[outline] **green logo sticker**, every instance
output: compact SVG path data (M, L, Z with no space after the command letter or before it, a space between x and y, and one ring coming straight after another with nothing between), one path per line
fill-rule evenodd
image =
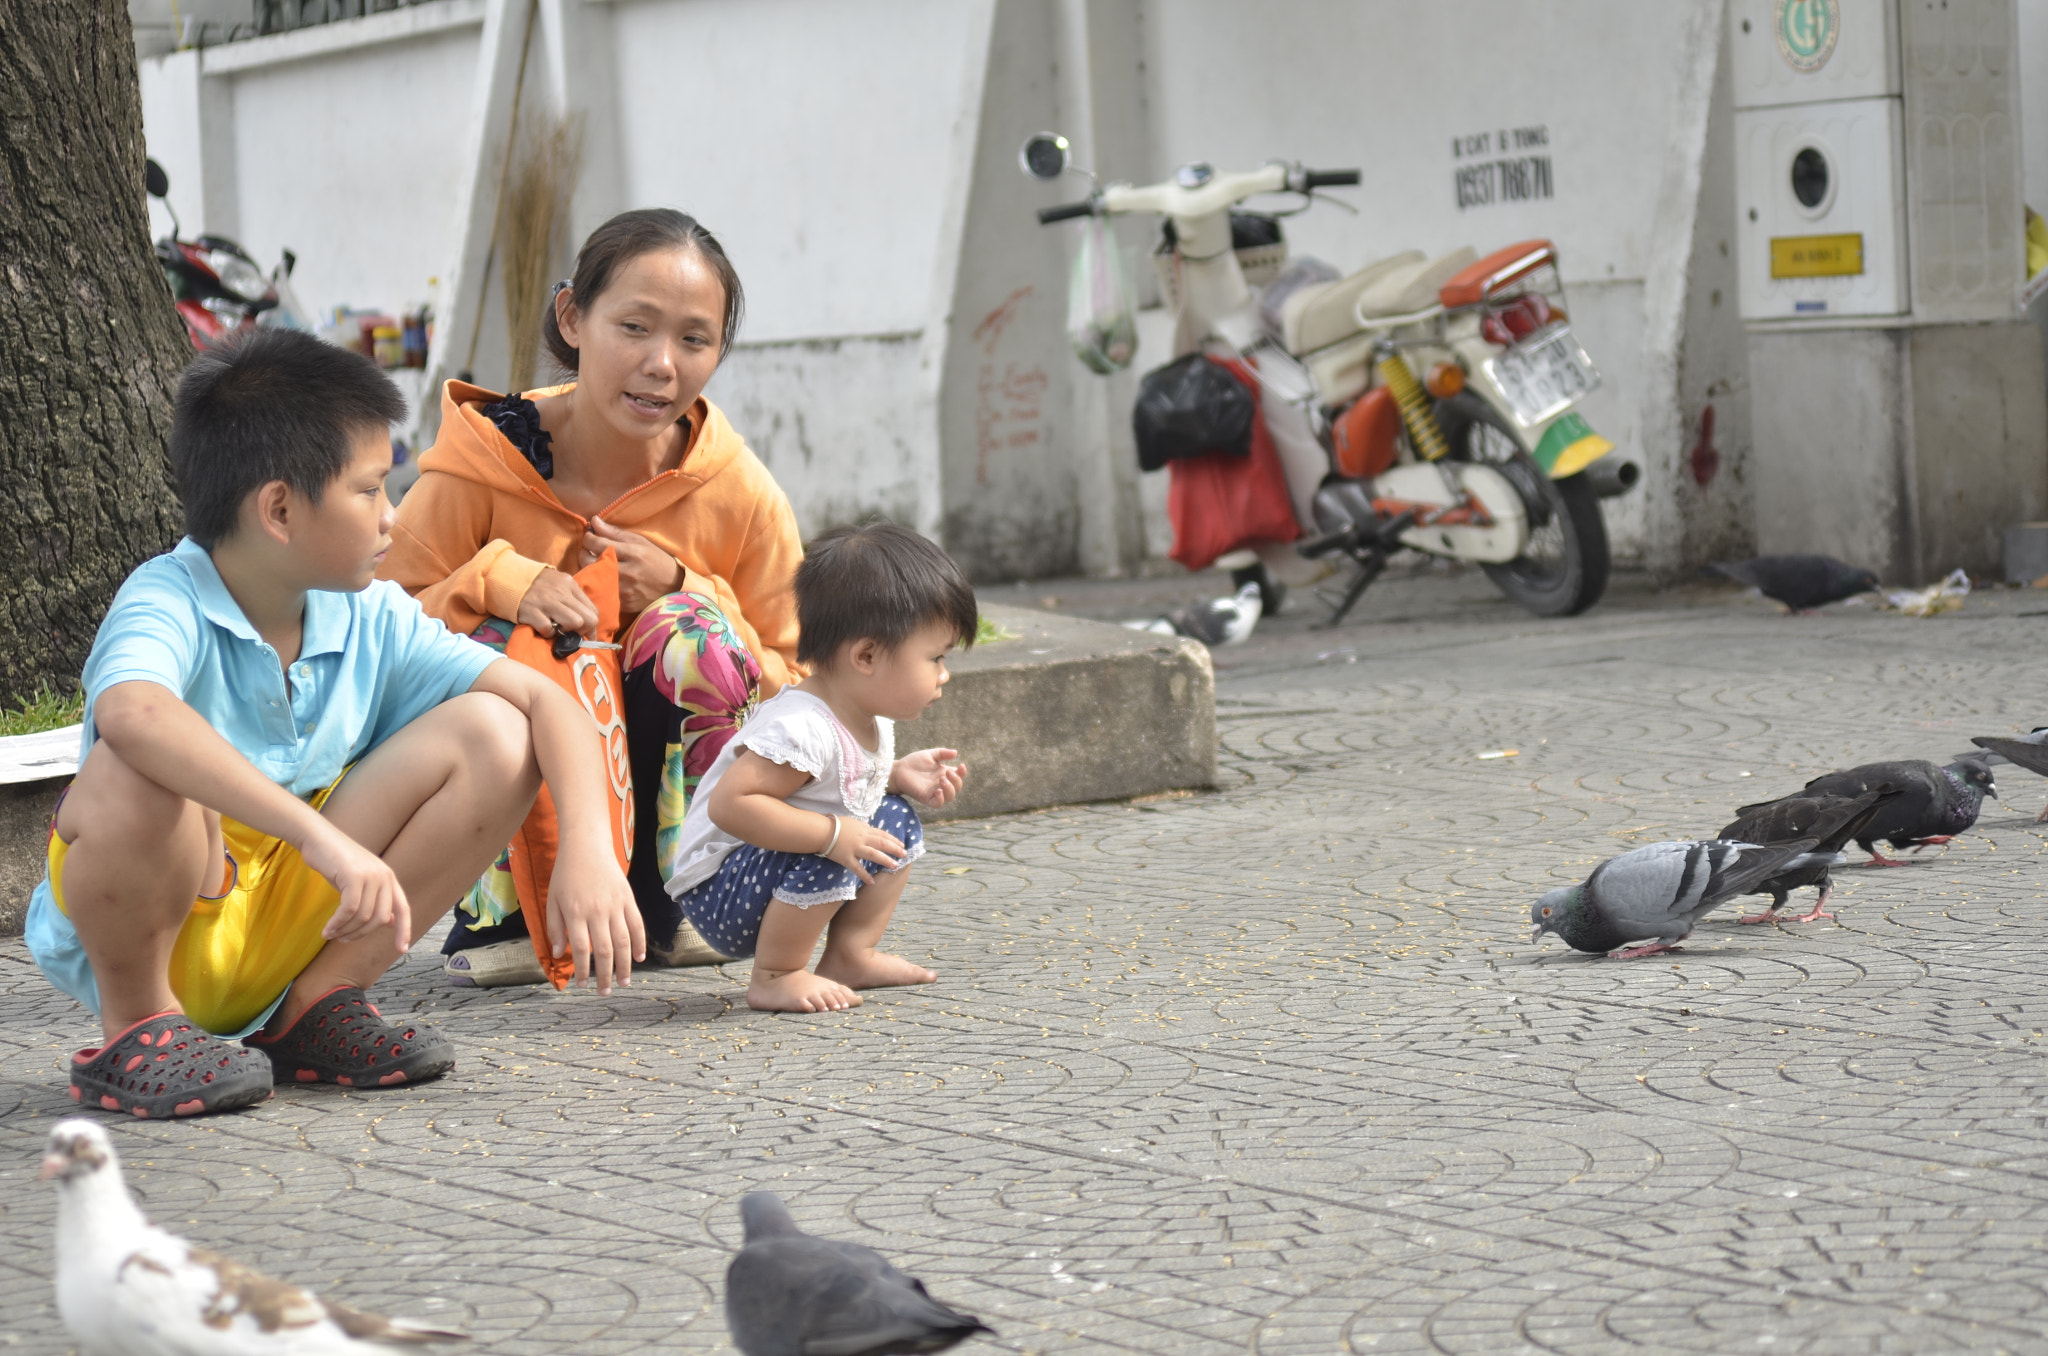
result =
M1777 48L1785 62L1798 73L1812 73L1825 65L1834 50L1840 27L1839 0L1776 0L1773 30Z

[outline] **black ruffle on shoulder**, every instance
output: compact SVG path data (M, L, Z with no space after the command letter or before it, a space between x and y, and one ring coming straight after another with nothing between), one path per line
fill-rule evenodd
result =
M533 467L544 480L551 479L554 468L550 434L541 426L538 408L534 402L517 394L512 394L483 407L482 412Z

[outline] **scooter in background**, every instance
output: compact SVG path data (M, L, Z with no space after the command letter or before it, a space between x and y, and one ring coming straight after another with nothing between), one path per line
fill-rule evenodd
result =
M182 229L167 199L168 177L153 158L146 162L147 193L161 201L172 219L172 233L156 242L154 249L194 348L203 349L222 336L258 324L311 329L288 283L297 257L286 249L277 268L267 278L241 245L225 236L203 235L189 241L180 238Z
M1286 192L1312 200L1317 189L1359 184L1357 170L1315 171L1279 162L1247 173L1222 173L1199 162L1182 166L1168 184L1098 186L1086 201L1040 210L1041 224L1098 214L1153 213L1166 218L1157 260L1175 319L1175 356L1203 348L1241 355L1258 370L1268 420L1307 539L1296 548L1305 556L1344 555L1355 573L1324 625L1340 622L1397 548L1479 563L1502 592L1538 616L1575 615L1598 602L1610 574L1609 545L1597 500L1632 488L1641 469L1593 431L1574 407L1601 379L1571 330L1553 246L1543 240L1512 246L1480 260L1469 247L1432 259L1415 250L1380 261L1342 279L1286 277L1280 217L1231 210L1253 196ZM1027 140L1021 156L1027 172L1050 181L1069 171L1065 139L1045 133ZM1263 309L1246 272L1271 292Z

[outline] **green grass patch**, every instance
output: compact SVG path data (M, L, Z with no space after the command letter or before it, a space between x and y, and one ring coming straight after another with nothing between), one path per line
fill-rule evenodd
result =
M1019 633L1006 630L986 616L979 617L975 638L975 644L986 644L1020 638Z
M83 693L59 694L45 683L39 685L33 694L19 700L12 710L0 710L0 737L39 733L79 723L83 717Z

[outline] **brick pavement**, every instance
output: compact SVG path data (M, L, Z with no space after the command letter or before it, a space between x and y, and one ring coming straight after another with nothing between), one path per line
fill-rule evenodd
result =
M2011 769L1975 833L1907 870L1839 872L1841 925L1748 929L1716 916L1676 956L1615 963L1527 943L1528 900L1631 844L1714 830L1736 805L1870 756L1947 756L1977 734L2042 724L2043 596L2000 592L1929 623L1849 609L1795 621L1730 592L1657 595L1628 585L1591 617L1543 624L1495 601L1477 578L1424 575L1376 587L1357 625L1322 634L1293 614L1218 659L1227 784L1223 791L936 826L895 935L943 978L834 1017L766 1016L735 1005L745 969L646 974L619 996L449 990L422 953L377 990L382 1005L436 1020L462 1051L457 1074L429 1088L374 1094L293 1087L251 1114L115 1127L133 1179L157 1221L352 1302L470 1326L490 1353L641 1353L724 1349L718 1296L743 1191L770 1185L816 1230L877 1245L1022 1352L2015 1352L2043 1350L2048 988L2041 975L2046 782ZM66 1352L48 1292L51 1197L32 1180L41 1134L66 1110L60 1063L88 1030L10 943L0 947L1 1346ZM1061 605L1116 615L1150 593L1057 585Z

